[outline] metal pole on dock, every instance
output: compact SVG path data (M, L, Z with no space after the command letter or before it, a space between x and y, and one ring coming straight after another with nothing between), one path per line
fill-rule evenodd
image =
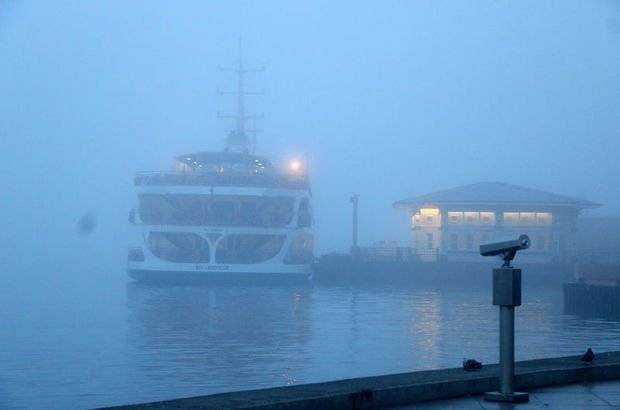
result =
M513 394L514 392L513 384L514 378L514 306L500 306L500 366L501 370L500 381L500 393L505 394Z
M521 402L528 401L529 397L528 393L514 391L514 366L515 356L514 351L515 347L514 338L514 324L515 306L521 306L521 270L510 267L503 267L498 269L493 269L493 305L499 305L500 321L500 327L499 350L500 358L499 391L495 392L487 392L484 396L485 400L505 402Z
M499 391L485 393L484 398L489 401L508 402L525 402L529 400L529 394L524 392L514 392L515 354L514 323L515 307L521 305L521 269L515 269L510 264L518 251L529 248L530 242L528 235L521 235L518 240L502 242L480 246L480 253L484 256L493 256L500 255L505 261L501 268L493 269L493 305L499 306L499 334L499 353L500 359L499 368Z

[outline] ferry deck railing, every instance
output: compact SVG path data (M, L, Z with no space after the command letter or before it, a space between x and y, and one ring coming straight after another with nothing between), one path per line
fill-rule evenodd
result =
M134 185L139 186L172 186L176 185L191 186L231 186L254 187L263 187L289 189L297 189L310 190L309 175L301 174L275 174L277 173L261 174L226 173L210 172L193 172L171 171L151 171L149 172L140 172L135 175L134 181Z

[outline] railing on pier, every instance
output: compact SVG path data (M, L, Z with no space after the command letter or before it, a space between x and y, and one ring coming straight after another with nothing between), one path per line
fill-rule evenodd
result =
M355 258L359 260L366 261L397 262L407 262L418 261L437 260L438 256L438 249L418 249L410 247L386 246L373 246L359 247L360 246L353 248L352 253Z
M615 265L620 265L620 255L619 250L615 249L582 249L577 252L576 259L578 263L583 264Z
M157 171L153 172L143 172L137 173L134 179L135 186L147 186L160 185L171 186L175 185L206 186L229 186L260 187L310 190L309 179L307 175L281 174L241 174L208 172L186 172L164 171Z

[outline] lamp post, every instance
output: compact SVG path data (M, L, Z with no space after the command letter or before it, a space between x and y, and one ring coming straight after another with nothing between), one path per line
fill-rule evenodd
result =
M352 229L352 253L356 252L358 244L358 203L359 197L356 193L350 197L349 201L351 202L353 206Z

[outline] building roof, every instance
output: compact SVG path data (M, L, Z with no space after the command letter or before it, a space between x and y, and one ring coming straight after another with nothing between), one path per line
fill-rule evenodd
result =
M500 206L504 205L515 206L534 206L565 207L581 209L597 207L601 204L585 200L561 195L511 184L498 182L480 182L409 198L394 202L394 207L412 207L426 205L475 205L479 204Z

